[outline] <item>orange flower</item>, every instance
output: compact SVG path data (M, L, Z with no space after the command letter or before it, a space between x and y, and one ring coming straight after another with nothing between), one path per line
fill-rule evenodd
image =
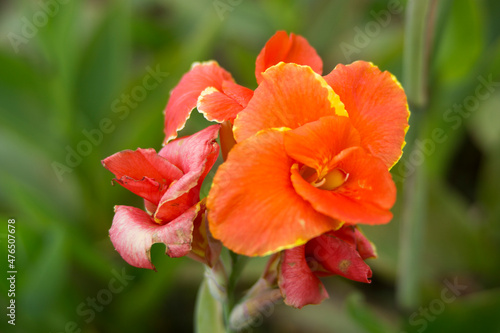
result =
M388 223L392 217L390 210L395 200L396 190L388 169L396 163L402 154L409 113L404 92L400 85L390 73L381 71L371 63L359 61L347 66L340 65L324 78L320 76L322 64L305 40L296 38L285 39L281 31L269 41L257 60L257 78L260 83L247 105L234 120L234 135L237 143L217 172L207 202L210 229L214 237L221 240L229 249L244 255L264 255L299 246L324 233L340 228L344 223L351 224L362 223L373 224ZM303 64L279 62L299 59ZM259 68L266 71L259 76ZM284 49L289 50L273 56Z

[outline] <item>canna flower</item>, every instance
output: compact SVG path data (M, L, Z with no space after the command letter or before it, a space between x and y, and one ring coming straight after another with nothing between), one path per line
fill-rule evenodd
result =
M265 255L300 246L325 233L337 230L343 225L388 223L392 217L390 210L395 201L396 191L389 170L400 158L408 125L409 112L403 88L390 73L381 71L371 63L358 61L346 66L340 65L323 78L320 74L322 65L315 52L310 52L310 46L301 39L284 38L283 33L278 33L266 45L257 60L257 78L260 83L246 107L240 111L234 121L233 133L237 143L217 172L207 202L209 226L213 236L235 252L249 256ZM302 65L282 61L293 61L300 53Z
M318 304L329 296L319 277L339 275L355 281L369 283L372 275L371 270L364 260L370 258L376 258L375 248L360 231L357 227L347 225L335 231L331 231L315 238L300 246L281 252L280 260L278 268L278 284L286 304L298 308L311 304Z
M244 109L253 95L253 91L236 83L229 72L218 65L214 60L205 62L193 64L190 71L184 75L176 87L171 91L171 95L165 110L165 143L177 137L177 132L182 129L194 108L201 112L207 120L222 123L226 121L232 123L240 111ZM308 65L315 71L321 74L323 65L321 59L305 38L292 33L289 38L285 31L278 31L269 41L266 46L257 57L255 74L258 84L262 79L262 74L267 68L282 61Z
M205 204L200 199L199 195L202 183L218 157L219 147L215 141L220 125L213 125L193 135L173 141L163 147L158 153L153 149L126 150L115 154L103 160L102 164L116 176L115 182L121 185L144 199L145 210L128 206L115 205L115 213L109 234L114 247L129 264L137 267L154 269L150 256L150 249L153 243L165 243L166 253L171 257L179 257L187 255L211 266L217 258L220 248L211 237L207 229Z

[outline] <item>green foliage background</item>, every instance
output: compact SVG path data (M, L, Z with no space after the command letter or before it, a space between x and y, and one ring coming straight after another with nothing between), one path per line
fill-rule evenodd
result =
M111 185L112 174L101 166L100 160L120 150L152 147L159 150L163 137L163 110L170 92L193 62L214 59L234 75L237 82L255 89L254 66L256 56L269 37L281 29L305 36L324 60L325 74L337 64L363 58L396 75L406 88L412 64L402 62L410 13L391 14L385 27L378 23L376 13L387 9L390 1L270 0L173 0L41 1L0 1L0 230L1 252L0 332L191 332L196 292L203 275L202 266L187 259L169 259L160 245L153 246L153 259L158 271L139 270L126 264L114 250L107 234L116 204L139 206L142 201L121 187ZM437 6L424 90L428 102L413 109L409 141L403 160L392 169L395 179L415 178L413 182L398 181L399 195L391 224L363 229L378 247L379 258L369 262L374 272L372 285L357 284L338 277L324 278L331 298L322 304L297 310L281 305L272 306L251 329L256 332L500 332L500 103L500 88L494 85L488 97L463 114L454 111L454 105L471 100L480 84L478 77L500 82L500 4L494 0L429 1ZM7 324L7 219L16 218L16 327ZM66 165L67 148L76 149L86 138L83 131L97 130L105 117L114 125L81 161L58 176L54 170L54 161ZM126 114L112 112L114 104L141 84L150 67L169 73L162 82ZM59 4L46 24L40 24L35 34L14 47L11 34L22 36L26 20L32 23L47 2ZM122 290L92 312L89 300L105 294L116 271L133 277ZM246 289L259 275L264 261L256 258L246 269L240 288ZM453 301L445 302L442 295L453 280L466 287ZM201 117L193 115L185 134L207 126ZM364 44L359 34L379 24ZM348 60L341 47L347 44L356 48ZM430 143L436 128L446 140ZM421 222L402 229L402 224L413 218ZM417 200L411 199L411 192L418 192Z

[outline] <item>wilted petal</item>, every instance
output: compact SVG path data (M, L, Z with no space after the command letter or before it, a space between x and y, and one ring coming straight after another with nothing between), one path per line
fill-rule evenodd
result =
M155 221L170 221L183 211L199 201L199 192L203 181L218 157L219 147L216 141L220 125L212 125L201 131L187 137L178 139L167 144L159 153L159 155L170 161L184 172L184 176L170 186L161 199L155 214Z
M316 274L321 276L325 276L334 274L343 276L352 280L369 283L372 273L369 267L363 260L357 251L356 247L334 236L333 232L316 237L305 245L305 256L313 259L318 262L321 267Z
M154 149L142 149L140 148L135 151L129 150L125 150L108 157L102 161L103 166L116 175L117 182L134 193L155 204L156 206L170 183L182 177L184 173L177 167L164 158L158 155Z
M302 245L282 252L279 273L278 283L286 304L297 308L301 308L306 305L311 304L319 304L329 296L324 286L317 276L310 269L306 260L305 253L306 246Z
M155 269L151 262L150 253L151 246L155 243L164 243L166 246L166 253L171 257L181 257L186 255L190 252L191 248L193 225L193 221L196 217L200 208L199 205L195 205L185 212L175 220L165 225L159 225L153 222L151 216L138 208L126 206L115 206L115 214L112 225L109 232L112 243L123 259L131 265L142 268Z

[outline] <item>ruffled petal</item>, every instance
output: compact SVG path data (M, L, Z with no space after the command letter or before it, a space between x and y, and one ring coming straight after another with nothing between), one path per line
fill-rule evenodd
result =
M283 132L278 130L267 130L260 133L236 145L231 151L226 162L222 164L216 174L207 202L210 229L214 237L235 252L249 256L269 254L273 252L303 244L308 240L330 230L337 229L340 223L315 211L310 204L303 199L295 192L290 179L290 169L294 161L286 155L283 143Z
M356 250L356 247L334 236L333 232L314 238L305 245L305 254L306 258L313 258L322 267L318 272L319 276L336 275L340 275L355 281L364 282L369 283L372 275L371 269L363 260Z
M159 225L153 222L150 215L138 208L126 206L115 206L115 214L112 225L109 232L111 240L115 248L126 262L133 266L143 268L154 269L150 256L150 248L155 243L164 243L166 246L166 253L171 257L181 257L188 254L191 249L191 245L193 226L193 221L196 217L200 208L199 205L195 205L185 212L172 222L164 225Z
M359 134L350 123L349 118L338 116L328 116L307 124L293 130L285 132L285 149L288 155L297 161L313 168L322 176L327 172L330 164L340 152L347 148L355 146L359 146L360 140Z
M345 107L354 126L359 132L361 136L362 146L375 156L383 160L388 168L392 167L402 155L402 148L405 143L404 139L408 126L409 111L405 93L401 85L388 71L382 72L372 63L357 61L346 66L340 64L329 74L324 77L327 82L339 96Z
M239 114L234 123L235 141L240 142L263 129L287 127L293 129L309 122L315 121L324 116L339 115L347 115L339 98L322 77L314 72L310 67L284 63L279 63L263 73L263 80L255 92L247 107Z
M258 56L256 62L256 68L255 72L258 84L262 81L262 73L270 67L279 63L280 62L293 63L310 66L315 72L322 75L323 63L316 51L308 42L304 37L291 33L289 37L285 31L278 31L275 35L270 38Z
M311 270L305 256L305 250L306 246L302 245L282 252L280 261L278 282L285 304L298 308L311 304L319 304L325 299L329 297L327 292L323 284L315 274Z
M102 161L103 166L116 175L116 182L138 195L156 205L166 190L170 183L182 177L183 173L178 167L171 163L166 159L158 155L154 149L142 149L140 148L135 151L127 150L116 153Z
M199 95L208 87L212 87L220 91L224 90L222 86L224 81L233 81L231 74L219 66L217 62L212 61L201 63L195 63L189 72L184 75L177 86L172 91L168 103L165 110L165 126L164 130L166 135L164 144L177 137L177 132L183 128L192 110L196 107Z
M161 199L154 217L156 222L167 222L175 218L185 210L199 201L199 192L203 181L217 159L219 151L219 147L216 141L220 125L212 125L201 131L190 136L178 139L167 144L159 153L159 155L170 161L184 172L184 176L172 184L164 194Z
M364 152L362 148L351 148L341 153L337 163L334 167L348 174L347 181L335 190L327 190L315 187L303 179L299 172L297 164L293 166L291 178L293 185L298 194L310 203L317 211L336 219L342 220L348 223L380 224L389 222L393 215L389 210L395 202L396 194L396 189L390 174L382 161Z

